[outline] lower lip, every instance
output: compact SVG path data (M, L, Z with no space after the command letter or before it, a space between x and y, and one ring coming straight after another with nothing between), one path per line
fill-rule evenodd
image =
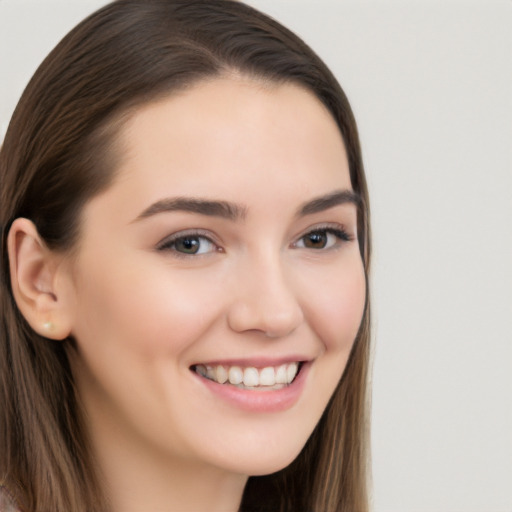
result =
M258 412L267 413L283 411L292 407L299 399L303 390L307 376L310 367L310 363L303 363L300 371L292 383L280 389L263 391L242 389L233 385L225 384L220 384L194 373L204 386L212 393L236 408L251 412Z

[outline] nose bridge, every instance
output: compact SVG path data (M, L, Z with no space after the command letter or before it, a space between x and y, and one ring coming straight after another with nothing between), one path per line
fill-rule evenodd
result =
M287 271L280 253L268 251L259 251L251 257L248 257L244 265L241 265L237 278L235 297L228 315L228 320L231 328L239 332L248 331L258 331L269 337L282 337L291 333L299 326L303 319L303 313L297 292L294 288L292 278Z

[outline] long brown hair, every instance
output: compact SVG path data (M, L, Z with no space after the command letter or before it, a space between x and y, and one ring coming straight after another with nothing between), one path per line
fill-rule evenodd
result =
M302 40L273 20L240 2L225 0L118 0L97 11L72 30L46 58L25 90L10 123L0 155L0 226L2 239L0 301L0 483L9 488L22 510L48 512L105 512L108 508L98 485L68 356L75 344L71 338L60 344L38 336L29 326L17 308L10 286L6 238L14 218L31 218L49 249L60 251L71 251L79 240L81 207L93 196L110 185L115 178L116 136L125 118L138 106L206 79L235 72L274 83L294 82L313 92L335 117L347 149L353 189L363 197L358 216L360 252L368 276L370 254L368 196L355 120L345 94L328 68ZM368 385L370 318L367 283L367 297L364 315L346 370L320 422L297 459L290 466L273 475L249 478L242 503L242 511L321 512L368 512Z

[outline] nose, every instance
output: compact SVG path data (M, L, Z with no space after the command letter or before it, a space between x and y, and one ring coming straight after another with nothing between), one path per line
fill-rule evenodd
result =
M270 262L259 261L238 273L234 286L235 290L234 297L228 312L228 323L230 328L237 332L259 332L270 338L276 338L285 337L294 332L304 319L303 311L297 293L294 289L292 279L283 272L282 264Z

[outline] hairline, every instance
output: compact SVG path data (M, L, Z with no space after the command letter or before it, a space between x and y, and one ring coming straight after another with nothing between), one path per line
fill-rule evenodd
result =
M86 136L86 146L90 146L102 138L105 144L101 160L106 161L109 169L109 178L104 186L98 190L79 205L79 209L76 219L76 232L69 246L56 251L66 254L71 260L75 260L80 252L81 232L83 220L83 213L86 206L93 198L107 191L115 182L122 170L123 164L130 151L125 137L127 126L142 109L156 105L166 100L192 91L196 88L219 80L237 80L269 90L284 85L294 86L312 95L333 119L347 151L347 143L334 113L325 103L313 88L296 79L246 70L235 66L221 65L219 69L212 71L207 71L180 84L163 84L146 93L135 95L103 118L98 125Z

